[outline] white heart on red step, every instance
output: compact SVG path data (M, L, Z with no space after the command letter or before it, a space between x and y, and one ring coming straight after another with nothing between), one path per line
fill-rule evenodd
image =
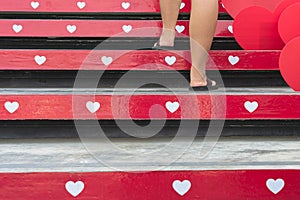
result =
M282 179L278 179L276 180L272 179L268 179L266 183L267 188L272 192L272 193L277 194L284 188L285 184L284 180Z
M101 59L102 63L107 66L111 64L113 62L113 58L112 57L102 56Z
M183 9L185 7L185 3L183 1L180 6L180 9Z
M19 108L19 103L17 102L12 102L9 101L5 102L4 106L7 111L12 114L13 113Z
M33 1L31 2L31 6L33 9L37 9L39 6L40 5L39 2L35 2Z
M223 3L222 2L221 5L224 9L225 7Z
M130 7L130 3L128 2L122 2L122 4L121 4L123 9L125 9L125 10L129 8Z
M228 58L228 62L229 61L231 65L234 65L238 63L240 59L239 58L238 56L234 56L230 55Z
M14 24L13 27L12 27L15 32L18 33L23 29L22 25L20 25Z
M177 60L175 56L166 56L165 58L165 62L169 65L171 65L169 66L173 65L176 61Z
M86 3L84 2L77 2L77 5L79 9L83 9L86 5Z
M185 26L181 25L176 25L176 29L178 33L182 33L185 29Z
M75 32L77 28L76 25L67 25L67 29L69 33L74 33Z
M228 26L228 31L233 34L233 26L231 25Z
M86 108L92 113L93 113L97 112L100 108L100 104L101 103L97 102L88 101L86 104Z
M84 189L84 183L82 181L72 182L74 181L69 181L65 184L65 188L68 192L70 194L74 197L78 196Z
M166 102L165 106L168 111L172 113L176 112L179 108L180 106L181 105L177 102L173 102L169 101L167 102Z
M130 25L123 25L122 28L125 33L129 33L132 29L132 26Z
M258 105L259 107L258 102L254 101L253 102L247 101L246 101L244 104L244 106L248 112L253 113L256 109L257 111Z
M181 181L177 180L175 180L172 185L174 190L180 195L183 196L190 190L191 186L191 182L188 180Z
M35 62L39 65L41 65L45 63L46 62L46 58L47 57L43 56L36 55L34 58Z

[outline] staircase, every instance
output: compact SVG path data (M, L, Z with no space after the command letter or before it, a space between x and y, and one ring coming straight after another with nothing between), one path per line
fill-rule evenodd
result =
M1 122L0 147L1 160L0 169L0 199L13 200L26 199L103 199L107 200L158 199L206 199L210 200L271 199L296 199L300 197L299 187L300 147L299 143L300 117L300 95L289 88L281 76L278 65L281 50L243 50L235 40L232 28L233 20L220 4L219 18L208 64L208 75L222 86L217 91L195 92L188 90L190 60L188 33L188 24L190 1L183 1L177 27L176 47L174 51L158 51L149 49L157 40L161 25L158 0L103 1L95 0L78 1L44 0L29 1L21 0L11 0L0 5L0 78L0 118Z

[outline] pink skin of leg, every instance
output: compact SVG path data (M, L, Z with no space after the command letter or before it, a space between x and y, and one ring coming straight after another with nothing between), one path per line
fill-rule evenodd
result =
M206 65L208 58L208 53L210 50L215 32L218 16L218 0L191 0L192 5L191 12L190 22L189 26L190 32L190 42L192 63L190 77L190 86L194 87L197 86L203 86L207 85L206 78ZM163 28L161 36L159 42L161 46L174 46L175 32L175 28L180 8L181 0L160 0L161 13L163 24ZM213 85L217 84L213 80Z

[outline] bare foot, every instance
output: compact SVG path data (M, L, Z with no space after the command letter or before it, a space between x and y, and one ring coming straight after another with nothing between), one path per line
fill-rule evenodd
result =
M207 81L196 82L194 81L192 82L191 80L190 86L192 87L203 86L207 86ZM212 85L212 86L216 86L216 82L212 80L211 79Z
M199 70L192 66L191 68L190 79L191 80L190 85L192 87L202 86L206 86L207 84L207 78L205 74L204 75L205 71L204 69L204 73L201 73L200 70ZM216 82L212 80L211 83L212 81L212 86L216 86Z

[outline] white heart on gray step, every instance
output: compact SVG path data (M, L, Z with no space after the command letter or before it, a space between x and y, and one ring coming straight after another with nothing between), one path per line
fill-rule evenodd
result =
M125 10L129 8L130 7L130 3L128 2L122 2L122 4L121 4L123 9L125 9Z
M284 188L285 184L284 180L282 179L278 179L276 180L272 179L268 179L266 183L267 188L272 192L272 193L277 194Z
M180 6L180 9L183 9L185 7L185 3L183 1Z
M191 186L191 182L188 180L181 181L177 180L175 180L172 185L174 190L180 195L183 196L190 190Z
M254 101L253 102L247 101L246 101L244 104L244 106L248 112L253 113L256 109L257 111L258 105L259 107L258 102Z
M77 181L76 183L72 181L68 181L65 185L65 188L68 192L70 194L74 197L78 196L84 189L84 183L81 181Z
M33 9L37 9L39 6L39 2L35 2L33 1L31 2L31 6Z
M112 57L102 56L101 59L102 63L107 66L111 64L113 62L113 58Z
M232 56L232 55L228 57L228 61L229 61L231 65L234 65L238 63L240 59L239 58L238 56Z
M171 66L172 65L176 62L176 57L174 56L166 56L165 58L165 62L169 65Z
M74 25L67 25L67 29L69 33L74 33L76 31L77 27Z
M233 26L231 25L228 26L228 31L233 34Z
M79 9L83 9L86 5L86 3L84 2L77 2L77 5Z
M92 113L93 113L97 112L100 108L100 103L98 102L94 102L88 101L86 104L86 108Z
M132 26L130 25L123 25L122 28L125 33L129 33L132 29Z
M176 29L178 33L182 33L185 29L185 26L181 25L176 25Z
M35 62L39 65L41 65L45 63L46 62L46 58L47 57L43 56L36 55L34 58Z
M7 111L12 114L13 113L19 108L19 103L17 102L12 102L6 101L8 102L5 102L4 106Z
M168 111L172 113L176 112L178 109L180 105L178 102L173 102L170 101L166 102L165 106Z
M18 33L23 29L22 25L20 25L14 24L13 27L12 27L15 32Z

